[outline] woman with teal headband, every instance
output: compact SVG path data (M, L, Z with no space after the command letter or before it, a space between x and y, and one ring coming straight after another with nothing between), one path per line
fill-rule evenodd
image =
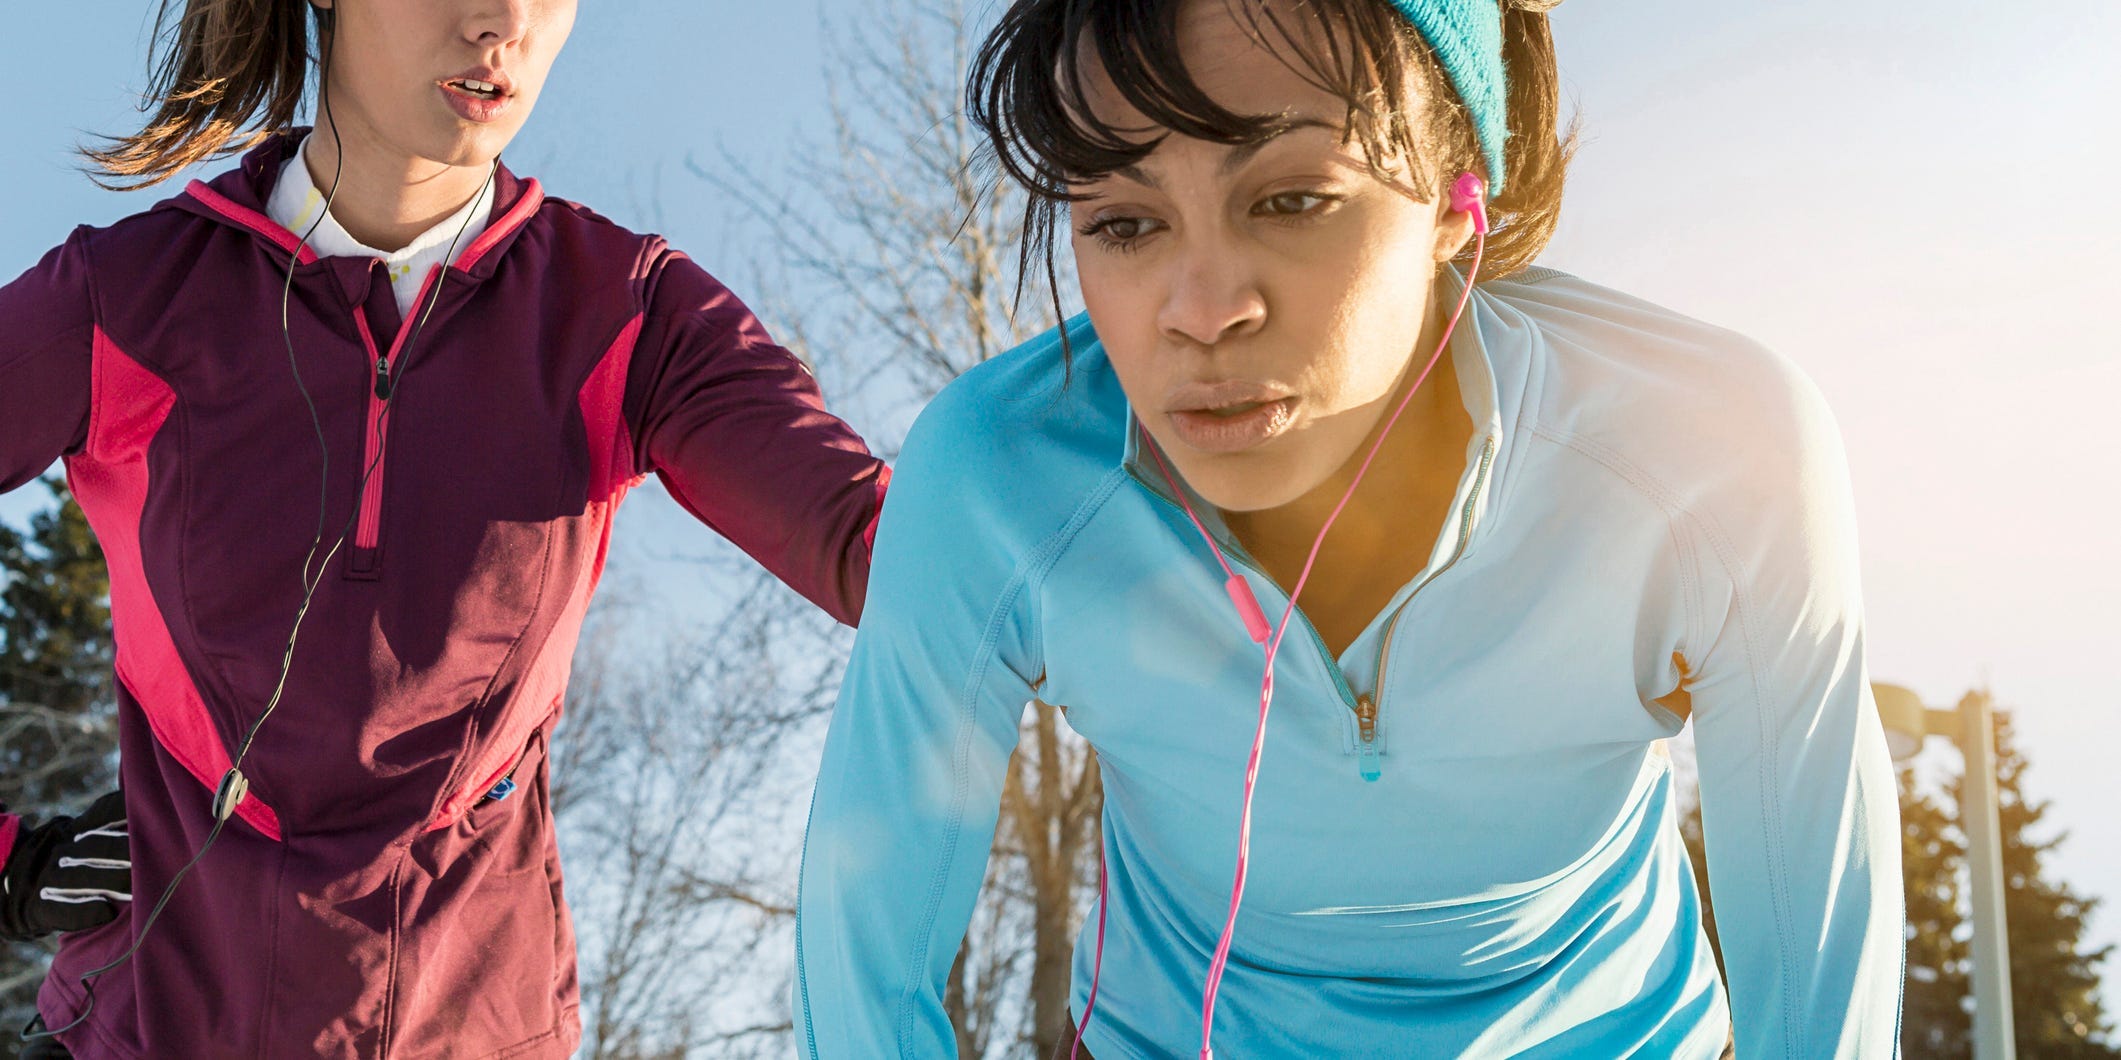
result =
M880 525L869 600L814 794L799 901L795 1032L808 1057L952 1055L944 987L977 897L1022 708L1034 697L1056 704L1096 751L1104 780L1102 896L1078 936L1071 1011L1083 1027L1060 1051L1099 1057L1555 1057L1887 1057L1896 1053L1903 925L1895 785L1866 675L1852 505L1838 433L1818 391L1790 362L1739 336L1532 262L1554 228L1569 143L1557 133L1557 81L1544 4L1413 0L1015 0L977 58L969 99L1009 175L1031 191L1029 267L1066 221L1087 316L970 372L937 398L908 439ZM1694 726L1722 967L1713 959L1679 826L1666 740Z

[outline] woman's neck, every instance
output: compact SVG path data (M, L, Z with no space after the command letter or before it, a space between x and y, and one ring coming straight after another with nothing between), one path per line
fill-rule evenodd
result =
M1441 358L1384 442L1376 458L1322 546L1300 605L1336 654L1348 645L1407 580L1417 575L1426 563L1464 469L1464 452L1473 427L1461 397L1455 367L1449 354ZM1377 425L1340 469L1312 490L1287 505L1260 511L1223 513L1232 532L1285 590L1293 588L1320 529L1344 494L1404 390L1395 388ZM1419 361L1410 366L1406 386L1421 369ZM1433 351L1436 339L1429 338L1421 348Z
M488 175L487 167L450 166L395 150L351 127L342 117L337 136L328 122L320 125L308 141L303 160L313 182L322 191L331 193L335 172L339 183L331 204L331 215L346 232L363 245L386 253L400 250L478 195ZM343 148L343 172L338 171Z

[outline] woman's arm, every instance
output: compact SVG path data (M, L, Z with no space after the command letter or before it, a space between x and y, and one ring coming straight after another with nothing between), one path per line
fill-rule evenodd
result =
M688 258L669 251L651 269L652 286L625 393L625 419L633 431L637 470L658 472L675 500L804 596L850 626L861 618L876 520L890 473L849 426L825 410L816 381L799 359L773 342L746 306Z
M1709 510L1692 514L1701 539L1703 649L1685 684L1693 703L1710 882L1732 1005L1738 1055L1749 1059L1896 1056L1905 940L1896 781L1866 677L1853 503L1839 434L1818 391L1793 370L1761 399L1768 405Z
M85 444L91 398L91 370L94 328L88 285L88 262L79 232L0 291L0 493L8 492L39 476L63 455L71 454Z
M36 265L0 289L0 494L33 480L62 457L85 446L92 395L92 363L95 327L88 286L88 263L80 231L49 253ZM129 862L126 858L122 799L113 792L80 819L91 827L72 830L75 819L62 817L38 826L0 808L0 892L0 937L23 939L102 924L114 916L112 901L129 900ZM69 854L95 853L94 866L76 857L62 862L51 855L57 849ZM85 899L80 885L84 880L98 893ZM102 830L115 821L116 836ZM105 868L124 860L125 869Z
M948 391L922 416L906 446L879 534L871 596L826 742L806 838L798 909L795 1031L800 1053L809 1058L954 1056L956 1042L943 1002L944 985L975 905L993 838L1006 766L1031 689L1026 677L1041 673L1028 612L1028 567L982 513L1000 507L978 469L984 465L969 434L937 426L953 419Z

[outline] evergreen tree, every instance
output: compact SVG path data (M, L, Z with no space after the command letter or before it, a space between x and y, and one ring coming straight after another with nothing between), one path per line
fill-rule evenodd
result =
M1902 847L1907 925L1907 945L1902 1028L1903 1054L1913 1060L1963 1060L1971 1055L1970 944L1963 911L1965 844L1953 810L1919 788L1913 768L1899 770Z
M2066 833L2035 839L2049 804L2027 800L2023 787L2029 764L2016 745L2008 712L1994 713L2014 1031L2018 1056L2024 1060L2118 1060L2121 1050L2103 1040L2113 1030L2099 994L2099 967L2113 948L2083 949L2083 928L2100 899L2081 895L2046 874L2042 858L2066 839ZM1899 776L1903 863L1908 931L1902 1041L1904 1055L1912 1060L1961 1060L1971 1055L1971 968L1966 837L1959 823L1964 771L1951 775L1941 794L1923 792L1910 768ZM1713 921L1698 800L1690 800L1680 824L1702 892L1709 938L1721 965L1720 944Z
M107 600L108 578L103 556L84 517L59 479L44 480L57 503L31 520L28 533L0 524L0 802L13 812L35 817L77 812L116 783L115 703L111 691L112 640ZM15 1055L17 1031L27 1020L50 953L49 945L0 945L0 1055Z
M2016 745L2009 713L1995 712L1995 734L2014 1027L2019 1057L2047 1060L2081 1060L2121 1058L2121 1050L2100 1041L2111 1028L2099 994L2099 967L2113 947L2084 950L2081 936L2099 899L2075 893L2065 882L2047 877L2042 860L2068 837L2064 831L2044 839L2034 838L2050 803L2027 799L2023 786L2028 764Z

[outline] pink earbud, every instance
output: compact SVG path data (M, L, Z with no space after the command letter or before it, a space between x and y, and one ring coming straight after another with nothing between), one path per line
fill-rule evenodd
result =
M1449 191L1451 208L1455 211L1471 214L1477 235L1485 235L1490 231L1485 205L1485 185L1483 180L1474 173L1466 172L1458 176L1451 186Z

